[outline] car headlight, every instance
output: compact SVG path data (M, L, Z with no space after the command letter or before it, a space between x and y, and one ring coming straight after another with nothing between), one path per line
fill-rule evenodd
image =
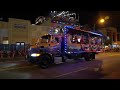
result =
M37 57L41 55L40 54L34 53L30 55L33 57Z

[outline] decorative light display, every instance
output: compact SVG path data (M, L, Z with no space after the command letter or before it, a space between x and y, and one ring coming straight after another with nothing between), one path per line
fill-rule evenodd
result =
M49 15L51 15L52 29L50 30L50 34L54 32L52 31L55 31L54 35L56 33L57 35L59 31L58 30L58 26L63 29L64 34L63 32L64 38L64 53L69 53L67 54L74 53L81 53L86 51L82 50L81 49L80 51L81 47L77 48L79 47L75 47L72 49L71 50L69 46L67 46L67 32L68 28L71 29L79 30L82 31L90 33L101 36L103 35L97 33L83 30L79 29L83 26L81 26L78 24L76 24L76 14L74 13L69 13L69 11L63 11L59 13L56 12L58 11L54 11L52 12L51 10L51 14ZM77 38L77 42L80 42L81 38L79 38L78 40ZM75 17L71 17L71 15L75 15Z
M65 27L64 27L64 52L67 53L67 34L66 36L67 32L67 28Z
M41 24L45 22L46 18L44 16L40 16L36 18L35 22L36 26L37 24Z
M52 35L52 30L51 31L50 29L49 34Z
M55 30L55 34L57 34L59 30L58 29L57 27Z
M50 15L52 22L56 23L59 22L57 23L61 22L59 23L64 22L66 24L73 23L77 22L78 20L76 18L76 13L71 13L68 11L56 12L58 11L51 11ZM70 23L68 23L68 22L69 22Z
M101 36L103 35L97 33L91 32L90 33Z
M78 39L78 41L79 43L81 39Z

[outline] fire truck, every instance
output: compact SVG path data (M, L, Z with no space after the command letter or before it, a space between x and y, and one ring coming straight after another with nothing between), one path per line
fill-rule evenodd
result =
M53 21L53 25L49 33L49 34L44 35L40 38L38 40L35 45L32 45L28 50L28 52L26 56L27 61L31 63L35 63L41 67L42 68L48 68L49 66L50 65L56 63L61 63L66 62L67 59L75 59L75 60L79 58L83 58L87 61L91 61L91 60L95 59L96 52L97 53L103 52L103 45L102 47L103 42L103 38L102 34L96 33L91 31L87 31L80 28L80 25L76 25L74 21L69 23L68 20L66 25L65 22L61 21L61 19L59 19L59 21L57 16L57 20L51 20ZM65 14L65 12L63 12L56 15L58 16L62 14ZM57 59L57 57L59 57L62 59ZM56 24L57 22L57 26ZM68 19L69 21L69 18Z
M65 26L63 32L62 32L59 30L55 30L50 34L43 35L36 44L36 45L31 46L29 50L28 51L28 55L27 53L26 57L28 61L28 62L33 63L35 62L36 64L40 65L41 68L46 68L51 64L57 62L57 58L56 60L55 57L61 57L61 62L65 62L67 58L68 59L72 59L71 58L75 59L84 57L86 61L90 61L94 59L95 59L95 54L103 51L102 42L102 35L100 34L89 31L82 30L77 28L77 29L71 26Z

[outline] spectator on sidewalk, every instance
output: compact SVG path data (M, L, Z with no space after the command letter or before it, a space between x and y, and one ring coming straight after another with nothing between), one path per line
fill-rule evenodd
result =
M7 52L7 57L10 58L11 56L11 51L9 49Z
M22 56L22 50L18 50L18 55L21 56Z
M15 55L16 52L14 51L16 50L12 50L10 56L12 60L14 59Z
M0 48L0 59L4 58L3 57L3 52Z

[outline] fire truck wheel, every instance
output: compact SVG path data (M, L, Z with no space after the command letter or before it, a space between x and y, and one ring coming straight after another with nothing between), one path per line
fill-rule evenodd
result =
M40 58L39 63L38 63L41 68L44 69L48 68L49 65L51 60L51 57L47 55L42 55Z
M84 57L86 61L91 61L93 58L93 54L91 53L86 53Z

